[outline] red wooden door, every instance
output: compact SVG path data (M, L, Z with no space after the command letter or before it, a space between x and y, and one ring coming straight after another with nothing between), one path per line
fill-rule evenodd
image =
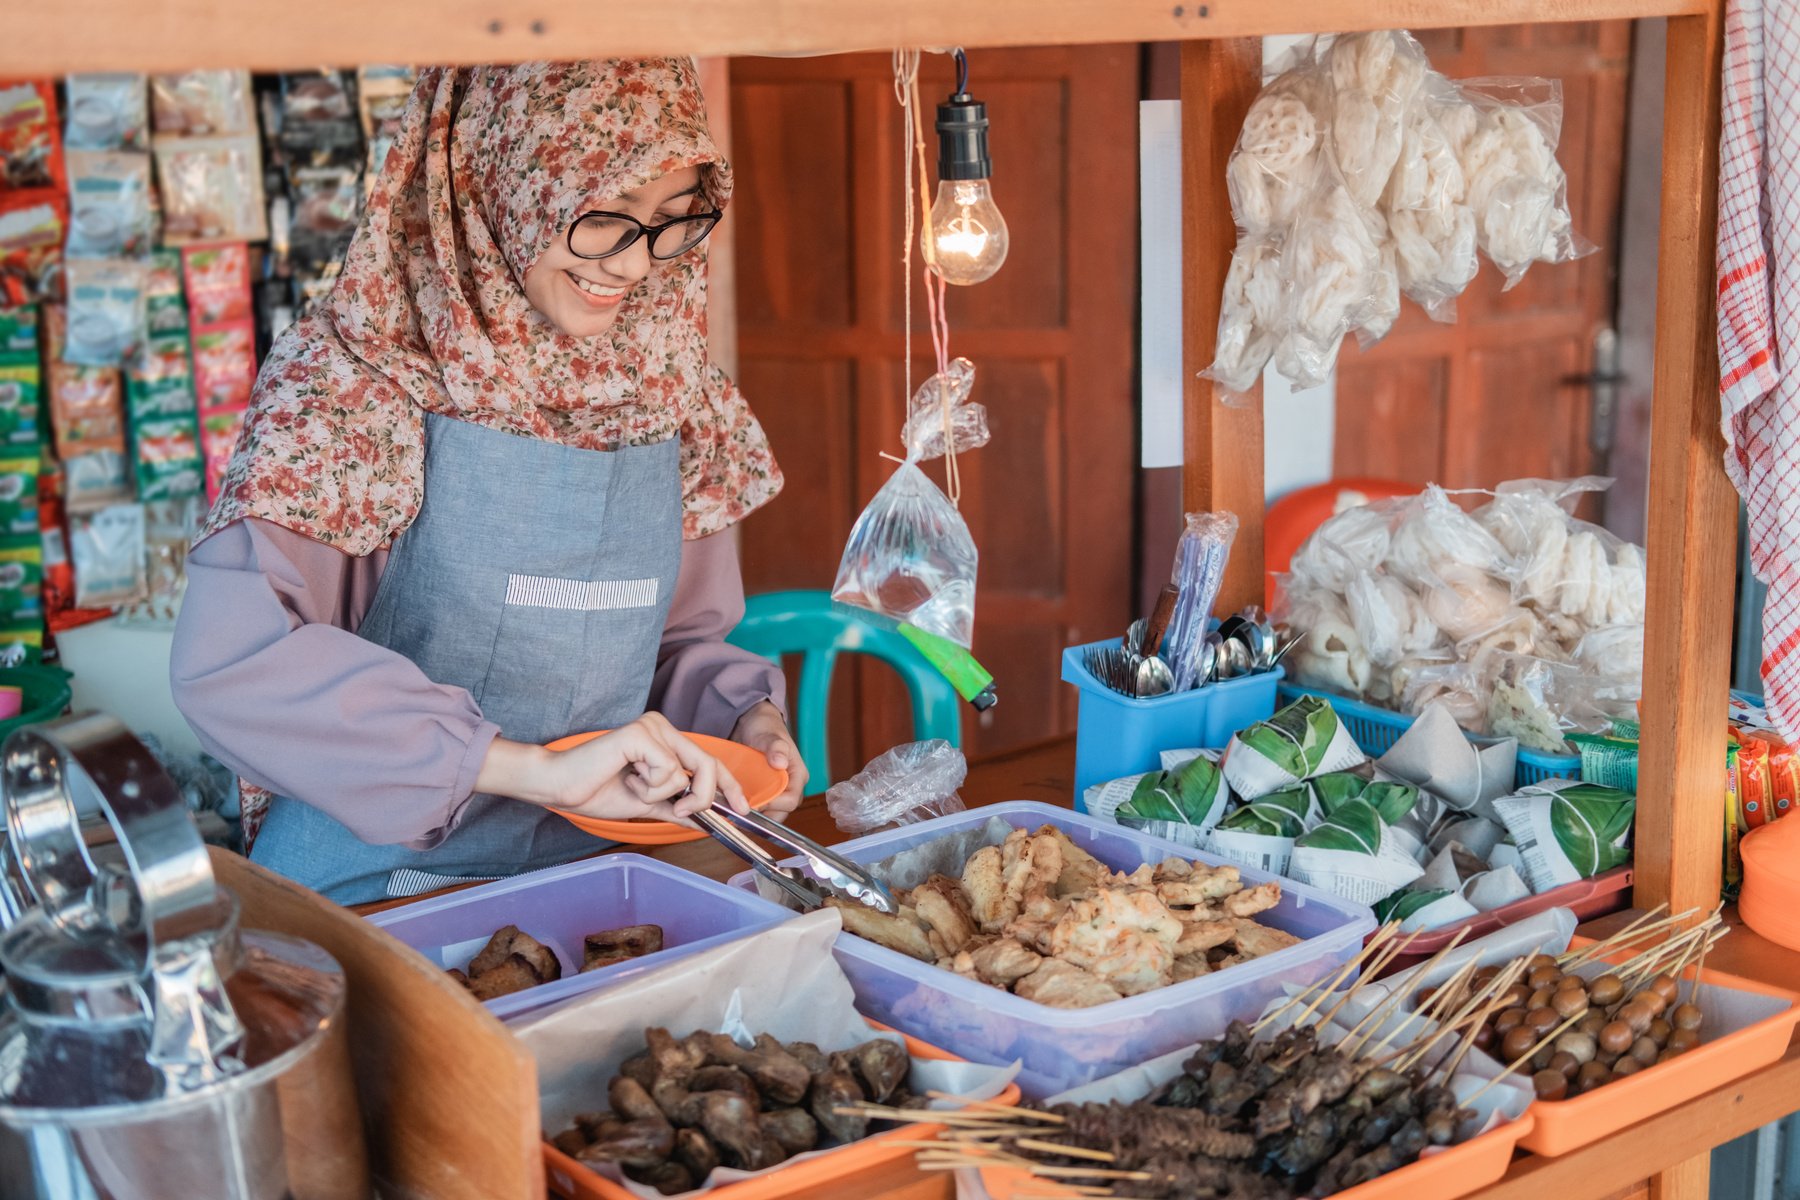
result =
M1566 172L1576 231L1597 246L1596 252L1572 264L1535 264L1517 288L1502 293L1500 275L1484 258L1480 274L1458 302L1455 324L1436 324L1409 302L1392 334L1365 354L1347 347L1338 360L1334 474L1375 476L1458 487L1485 487L1513 477L1574 477L1592 471L1590 389L1575 380L1590 373L1594 335L1613 320L1631 26L1623 21L1428 32L1419 34L1434 67L1451 77L1537 75L1562 79L1565 108L1557 157Z
M965 724L965 747L974 755L1006 750L1073 727L1073 696L1057 681L1060 650L1075 640L1117 632L1129 618L1131 535L1138 57L1135 46L978 51L971 56L971 90L990 107L995 196L1012 231L1010 257L998 276L973 288L950 288L951 351L976 363L976 398L987 406L994 440L961 460L962 510L980 550L975 653L996 677L1001 703ZM731 64L740 382L768 431L788 481L783 496L743 526L744 570L749 591L830 587L850 524L893 468L878 452L899 453L903 398L901 119L887 54L790 59L740 59ZM910 733L902 691L884 668L840 668L834 691L833 772L840 778ZM920 81L927 122L952 83L948 59L927 54ZM932 370L920 283L914 277L914 387Z

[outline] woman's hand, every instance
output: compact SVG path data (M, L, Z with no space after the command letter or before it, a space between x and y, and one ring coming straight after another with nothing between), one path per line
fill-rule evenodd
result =
M763 752L770 767L788 771L788 787L760 811L772 819L783 820L800 805L808 778L807 770L780 711L771 701L763 700L745 712L738 720L730 739Z
M660 714L648 713L626 725L567 750L557 751L497 738L491 746L475 785L477 790L587 817L620 820L644 817L678 821L711 804L716 793L740 813L748 808L742 788L725 767L677 730Z

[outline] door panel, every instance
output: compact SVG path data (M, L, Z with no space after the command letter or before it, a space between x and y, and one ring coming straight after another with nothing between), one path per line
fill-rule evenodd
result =
M1138 52L1131 46L978 51L971 58L971 91L989 105L996 199L1008 221L1012 245L1005 268L982 286L949 289L950 351L976 363L975 398L987 406L993 441L959 458L962 511L981 553L974 652L996 677L1001 703L978 719L966 713L965 746L974 755L1000 752L1073 727L1073 696L1056 679L1063 646L1120 630L1129 618L1131 544ZM901 245L903 227L901 118L886 54L732 61L732 82L741 382L770 436L789 483L783 495L743 526L743 567L750 591L829 586L855 515L893 472L905 406ZM845 663L834 682L834 771L840 778L911 732L904 692L884 668ZM915 252L911 322L914 389L935 369ZM927 54L920 85L928 124L953 81L947 57ZM935 171L935 135L927 128L927 155ZM926 468L942 484L942 463Z

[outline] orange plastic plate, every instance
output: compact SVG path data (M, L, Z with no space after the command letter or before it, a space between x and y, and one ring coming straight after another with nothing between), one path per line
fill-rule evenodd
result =
M1534 1108L1528 1108L1520 1118L1508 1121L1461 1144L1426 1154L1412 1164L1335 1195L1333 1200L1452 1200L1498 1181L1506 1172L1519 1142L1532 1128ZM1066 1191L1048 1180L1035 1177L1017 1168L988 1168L981 1171L982 1180L991 1200L1011 1200L1016 1195L1053 1195Z
M1667 1062L1648 1067L1622 1080L1616 1080L1581 1096L1557 1102L1536 1101L1527 1114L1537 1114L1534 1128L1521 1141L1521 1148L1546 1156L1559 1156L1578 1149L1775 1062L1786 1052L1796 1023L1800 1023L1800 996L1790 991L1708 969L1700 975L1703 985L1746 991L1788 1000L1789 1008L1709 1042L1705 1042ZM1682 977L1693 978L1692 967Z
M828 1185L913 1153L911 1146L894 1144L933 1138L945 1128L940 1124L920 1123L896 1127L802 1162L777 1168L763 1175L714 1188L708 1194L732 1200L778 1200L804 1190ZM602 1177L546 1141L544 1151L550 1193L568 1200L637 1200L634 1194L619 1184ZM963 1061L959 1057L903 1034L907 1050L915 1058L944 1061ZM993 1100L1001 1104L1017 1104L1021 1094L1017 1084L1011 1084ZM869 1019L870 1027L885 1032L895 1032L887 1026Z
M788 783L788 772L770 766L762 753L750 747L726 739L690 732L687 737L722 763L743 788L752 807L761 808L785 791ZM617 842L641 845L666 845L702 839L710 835L701 830L662 820L615 820L585 817L559 810L552 810L585 832ZM606 731L593 731L563 738L548 744L545 748L553 751L567 750L603 735Z

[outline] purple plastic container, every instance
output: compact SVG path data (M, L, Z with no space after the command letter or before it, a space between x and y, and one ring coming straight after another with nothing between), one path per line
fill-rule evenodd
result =
M495 1015L509 1021L575 995L596 991L677 959L770 927L796 914L754 895L636 854L619 853L536 871L372 915L368 919L446 969L465 967L498 929L511 924L554 950L564 974L556 981L486 1002ZM583 941L587 934L634 924L658 924L665 931L663 951L582 975Z
M1229 969L1087 1009L1052 1008L963 977L855 936L840 933L833 950L853 987L859 1012L975 1062L1003 1065L1018 1058L1022 1065L1018 1081L1028 1098L1042 1098L1106 1076L1198 1040L1222 1035L1230 1019L1254 1017L1288 985L1312 984L1353 957L1377 923L1367 907L1283 878L1281 904L1256 919L1303 939L1300 943ZM1050 823L1107 866L1125 871L1172 856L1220 865L1218 857L1089 816L1036 802L1016 801L981 807L869 835L832 847L852 861L870 864L944 835L983 826L994 817L1029 831ZM1279 878L1263 871L1240 867L1246 886ZM731 885L755 892L755 876L749 872L732 877Z

